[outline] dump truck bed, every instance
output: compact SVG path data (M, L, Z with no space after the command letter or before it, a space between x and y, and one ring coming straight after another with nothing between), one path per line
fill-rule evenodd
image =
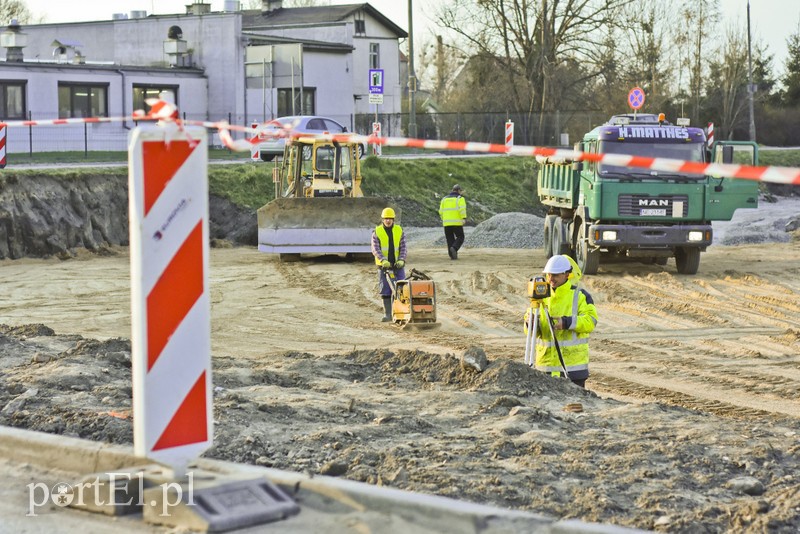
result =
M313 253L329 254L352 253L371 253L371 233L380 221L379 216L386 203L385 199L366 197L347 198L337 197L317 197L313 198L280 198L274 200L257 210L258 228L258 248L260 252L290 254Z

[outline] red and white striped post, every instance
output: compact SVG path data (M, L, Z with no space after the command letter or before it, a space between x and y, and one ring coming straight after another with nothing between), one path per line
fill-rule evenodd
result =
M161 126L150 125L138 127L131 133L129 145L129 212L131 275L134 450L137 456L149 458L172 468L175 479L183 477L189 462L212 444L212 387L210 349L210 302L208 280L209 250L207 162L207 129L200 127L181 129L173 122Z
M5 168L7 163L7 150L6 146L7 136L7 129L4 124L0 126L0 168Z
M252 144L250 148L251 154L251 160L256 161L260 161L260 150L257 142ZM251 122L251 129L257 129L260 124L256 122ZM260 142L263 137L263 135L257 134L256 136Z
M707 146L710 150L711 149L714 143L714 136L715 138L714 129L714 123L709 121L706 132L707 134Z
M514 145L514 123L509 120L505 124L505 147L510 150Z

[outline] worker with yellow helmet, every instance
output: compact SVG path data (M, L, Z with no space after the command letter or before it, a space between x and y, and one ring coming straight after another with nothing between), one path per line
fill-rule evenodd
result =
M566 255L554 255L548 261L543 270L550 287L550 295L541 300L541 304L527 309L525 316L524 330L527 335L532 313L538 313L538 332L533 332L536 337L535 369L557 376L564 376L564 369L572 382L581 387L585 387L586 380L589 376L589 336L596 326L598 319L597 311L590 294L579 286L582 274L580 268L572 258ZM558 353L560 348L563 363ZM548 327L548 319L553 320Z
M384 316L381 322L388 322L392 320L392 288L387 280L385 271L391 269L397 281L405 278L405 272L404 268L407 252L405 236L401 226L395 223L395 210L387 206L381 213L382 223L377 226L372 234L371 245L372 253L375 258L375 262L378 268L379 292L383 300L384 310Z

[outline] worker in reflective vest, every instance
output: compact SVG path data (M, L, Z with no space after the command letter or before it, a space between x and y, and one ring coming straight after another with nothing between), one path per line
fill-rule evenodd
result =
M564 255L555 255L549 259L543 271L547 277L551 290L550 296L543 299L538 309L539 317L539 330L536 334L536 369L557 376L564 376L552 334L553 332L560 348L569 378L578 386L585 387L586 380L589 376L589 336L596 326L598 318L597 311L590 294L578 286L582 275L579 267L571 257ZM525 333L527 333L533 308L528 308L525 315ZM552 321L552 331L547 325L547 313Z
M441 218L447 243L448 253L452 260L458 259L458 252L464 242L465 237L463 228L467 217L466 210L466 201L463 195L463 188L456 183L452 188L451 192L442 199L440 203L439 214Z
M404 268L407 252L405 236L401 226L395 224L395 210L387 207L381 213L382 223L375 228L371 240L371 248L378 270L379 292L383 300L384 310L384 315L381 322L388 322L392 320L392 288L386 277L386 270L392 270L396 280L405 280L405 272Z

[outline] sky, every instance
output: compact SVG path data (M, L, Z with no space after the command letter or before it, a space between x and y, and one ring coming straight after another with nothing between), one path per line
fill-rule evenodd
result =
M185 6L194 0L76 0L69 2L49 0L24 0L35 15L43 15L48 23L111 19L113 13L128 13L134 10L141 10L151 14L164 14L185 13ZM786 39L797 30L800 23L800 0L750 0L751 32L753 42L760 40L765 43L774 56L773 69L782 73L786 55ZM413 8L413 24L415 46L422 39L430 40L430 36L435 33L435 12L446 0L411 0ZM404 29L408 30L408 3L401 0L369 0L370 4ZM747 0L719 0L726 21L739 21L744 27L747 19ZM210 0L212 11L220 11L224 8L225 0ZM359 0L330 0L333 5L359 3Z

